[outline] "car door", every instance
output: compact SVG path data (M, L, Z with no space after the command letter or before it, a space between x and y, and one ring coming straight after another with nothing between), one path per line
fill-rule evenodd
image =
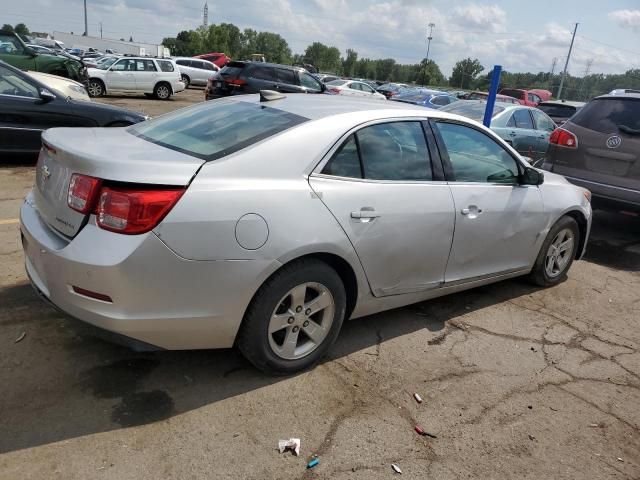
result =
M374 295L379 297L428 290L439 286L443 283L446 264L453 237L455 213L450 189L446 183L438 160L431 155L425 139L422 122L404 120L371 124L352 132L336 146L327 163L319 167L320 171L309 178L311 186L340 224L353 245L361 261Z
M531 110L537 135L537 140L536 147L533 158L537 160L544 157L549 147L549 140L551 133L555 130L556 126L552 119L548 117L545 113L537 109Z
M361 85L357 82L353 82L348 85L348 88L344 90L344 92L350 94L348 95L357 96L364 96L364 95L361 89Z
M139 91L152 92L158 80L158 71L154 61L151 59L136 59L135 62L136 69L134 74L135 84L135 89Z
M303 92L302 88L297 84L296 76L294 71L290 69L279 68L275 68L278 87L278 90L284 93L299 93Z
M15 67L25 70L36 70L36 56L27 51L24 47L14 35L0 34L0 59Z
M301 86L303 91L307 93L321 93L325 91L324 85L318 80L310 74L303 71L297 71L300 86Z
M191 60L190 64L191 68L192 82L198 85L206 84L209 75L206 70L205 62L201 60Z
M360 88L364 96L369 97L373 97L375 93L374 89L368 85L361 82L360 87Z
M499 274L525 270L531 266L538 252L534 250L540 234L545 227L545 218L541 194L538 187L519 184L520 175L524 167L495 139L477 127L454 121L440 120L432 122L455 207L455 233L445 276L447 283L483 278Z
M107 91L134 91L136 87L135 73L136 69L136 60L132 59L120 59L111 66L105 75L105 80Z
M521 107L514 109L512 114L506 124L506 127L500 130L497 128L494 129L499 135L509 143L521 154L525 156L533 157L538 147L538 134L534 127L533 119L528 108Z
M47 90L55 98L41 96L41 87L25 75L0 65L0 151L27 153L35 153L41 148L41 133L48 128L64 126L95 126L95 123L88 123L87 119L76 116L71 103L51 91Z
M255 64L250 67L248 72L246 73L250 87L250 93L256 93L263 89L272 90L278 90L278 84L274 67L269 66L255 65Z

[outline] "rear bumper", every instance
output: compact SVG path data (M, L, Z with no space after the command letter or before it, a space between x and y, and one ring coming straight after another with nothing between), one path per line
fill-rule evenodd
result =
M591 191L594 200L593 202L596 207L600 206L620 210L640 211L640 190L638 190L601 183L583 179L577 177L564 175L567 180L576 185L586 188ZM542 166L542 170L553 171L552 164L545 162Z
M50 302L67 314L97 327L140 342L166 349L226 348L232 346L246 308L258 286L257 279L262 278L268 262L256 261L192 261L183 259L170 250L154 233L130 236L114 234L98 228L93 218L71 242L54 233L40 217L29 195L22 206L20 216L26 270L35 288ZM98 300L74 292L73 286L110 296L112 302Z
M182 81L178 81L174 83L173 84L172 86L173 90L173 94L178 93L184 90L185 90L185 85Z

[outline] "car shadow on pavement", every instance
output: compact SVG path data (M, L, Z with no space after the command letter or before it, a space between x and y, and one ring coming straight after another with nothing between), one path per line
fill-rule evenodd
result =
M621 270L635 272L640 271L640 216L636 217L603 210L595 210L590 238L584 260L601 265Z
M92 335L92 328L63 316L42 302L26 283L0 290L0 323L6 348L0 364L0 381L5 387L0 399L1 422L0 453L8 452L97 433L159 421L291 378L267 376L254 368L235 350L166 351L139 353L104 341ZM435 337L446 335L445 327L448 322L472 311L532 293L538 289L525 281L515 279L347 322L324 364L368 348L375 355L381 343L425 329L441 334ZM14 344L22 332L26 332L24 339Z

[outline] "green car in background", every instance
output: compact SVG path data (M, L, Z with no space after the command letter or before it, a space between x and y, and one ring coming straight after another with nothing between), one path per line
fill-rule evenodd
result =
M15 67L25 71L36 71L60 76L83 82L87 80L86 68L82 62L73 58L60 55L41 54L36 52L28 47L16 33L4 31L0 31L0 59Z

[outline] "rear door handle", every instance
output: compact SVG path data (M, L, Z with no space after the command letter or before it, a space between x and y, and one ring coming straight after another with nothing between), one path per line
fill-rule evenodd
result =
M470 216L470 218L474 218L477 214L481 214L482 213L482 209L474 205L472 205L467 208L462 208L461 210L461 214Z

